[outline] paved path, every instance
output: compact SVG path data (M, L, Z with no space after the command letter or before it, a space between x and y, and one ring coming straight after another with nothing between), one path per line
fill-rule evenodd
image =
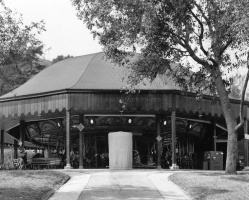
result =
M173 173L171 171L155 170L86 170L74 171L70 172L70 171L66 171L72 178L53 195L49 200L119 200L123 199L132 200L165 200L163 199L172 200L188 200L190 199L180 188L170 181L168 181L168 177Z

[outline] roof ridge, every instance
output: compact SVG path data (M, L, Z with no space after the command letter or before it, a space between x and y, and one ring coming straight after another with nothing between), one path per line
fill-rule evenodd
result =
M86 67L85 68L84 72L82 74L72 87L70 89L74 88L75 85L80 81L84 74L89 65L92 61L98 54L102 53L104 52L97 52L99 53L95 53L95 54L92 58L88 63ZM89 55L91 55L90 53Z

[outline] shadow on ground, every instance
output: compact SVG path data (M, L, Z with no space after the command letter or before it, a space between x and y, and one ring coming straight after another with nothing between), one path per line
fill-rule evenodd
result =
M85 188L78 199L79 200L97 200L104 199L111 200L128 199L126 200L133 199L137 199L141 200L145 199L150 200L159 200L163 199L161 195L157 190L153 190L147 187L135 187L131 185L122 185L122 187L115 186L115 187L112 186L111 188L107 186L91 188Z
M199 197L198 195L198 199L202 199L206 198L206 197L211 195L222 194L226 193L231 192L231 191L223 189L208 189L204 187L195 187L192 189L198 191Z

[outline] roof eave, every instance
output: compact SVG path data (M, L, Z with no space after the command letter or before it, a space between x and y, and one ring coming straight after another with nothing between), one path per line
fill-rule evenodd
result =
M18 96L8 97L4 98L0 98L0 103L11 101L21 100L28 99L43 97L49 96L62 94L77 93L120 93L121 89L120 90L116 89L117 90L111 89L64 89L62 90L61 90L46 92L41 93L24 95ZM175 89L163 90L143 89L139 89L140 93L146 93L151 92L161 94L167 94L169 93L182 95L195 97L195 93L188 92L184 92L180 90ZM233 103L239 104L240 102L240 100L234 99L230 99L230 102ZM203 98L206 99L213 99L213 96L209 95L203 95ZM249 106L249 101L245 101L244 104L248 106ZM220 101L219 100L218 96L215 100L218 101Z

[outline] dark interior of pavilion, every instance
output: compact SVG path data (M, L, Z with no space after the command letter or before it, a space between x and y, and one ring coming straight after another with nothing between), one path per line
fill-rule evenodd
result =
M172 147L171 120L170 116L164 116L161 120L161 139L156 136L156 122L155 117L151 116L87 116L84 118L83 145L83 164L84 168L109 168L108 132L124 131L132 133L133 149L133 168L156 168L157 164L157 150L156 146L158 138L161 142L162 149L161 156L161 167L167 169L171 166L172 162ZM183 118L176 118L176 162L180 169L203 169L203 159L205 151L210 151L214 149L214 144L213 125L209 121ZM62 169L66 163L66 141L65 118L58 118L49 120L26 122L26 131L25 140L36 144L41 151L40 156L59 157L62 161ZM79 122L79 115L71 116L70 145L70 150L71 164L73 168L79 168L79 136L80 132L78 128ZM216 143L216 150L224 153L223 166L225 166L226 148L226 143ZM218 139L222 139L226 140L227 136L227 132L221 128L217 128L216 134ZM9 134L16 138L20 138L19 126L9 130ZM48 155L43 155L46 150Z

